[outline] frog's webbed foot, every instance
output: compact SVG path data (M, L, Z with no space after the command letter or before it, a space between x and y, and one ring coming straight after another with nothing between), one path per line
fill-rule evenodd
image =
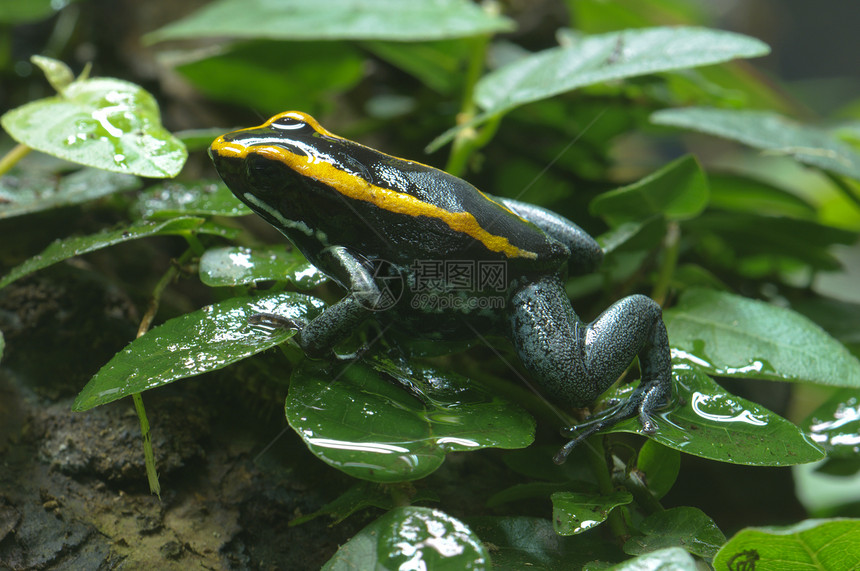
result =
M564 436L571 438L556 454L553 459L556 464L562 464L573 449L595 433L610 427L638 413L640 423L645 434L652 435L657 432L657 426L652 417L655 411L667 405L668 396L671 391L671 386L662 381L655 380L647 383L642 383L627 400L619 402L608 409L580 424L561 430Z

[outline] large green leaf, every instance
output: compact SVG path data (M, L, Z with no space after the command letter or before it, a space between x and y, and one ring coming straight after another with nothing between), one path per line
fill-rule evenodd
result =
M59 95L34 101L5 113L0 120L4 129L18 142L40 151L77 163L110 171L156 178L169 178L177 175L182 168L187 157L185 146L161 125L159 109L153 96L139 86L126 81L110 78L78 79L66 86Z
M442 463L447 453L488 447L523 448L533 441L534 419L517 406L496 397L463 377L416 365L406 368L379 357L371 361L343 362L306 362L294 371L286 404L286 416L291 426L303 439L314 454L327 463L355 477L381 482L395 482L419 479L435 471ZM411 392L404 391L403 386L410 386ZM421 394L419 399L409 392Z
M4 0L0 5L0 23L7 24L18 24L45 19L56 14L60 9L77 0L70 0L63 2L57 2L54 0Z
M295 330L256 327L249 324L249 317L259 313L272 313L296 320L308 320L317 314L324 304L319 300L301 294L286 292L254 298L242 297L229 299L169 320L136 339L109 361L88 383L78 395L72 407L73 411L83 411L130 395L161 386L179 379L213 371L284 342L295 334Z
M193 61L183 61L175 68L201 91L211 98L234 103L254 109L259 113L274 114L290 108L315 113L320 109L320 104L336 93L343 93L360 81L364 74L364 55L353 46L342 42L312 42L297 44L292 42L259 41L239 43L224 47L216 53L202 52L207 57ZM298 50L302 57L295 57Z
M201 216L240 216L250 214L250 210L236 198L224 183L211 181L198 181L189 183L174 181L167 181L150 187L140 194L132 209L135 214L144 218L168 218L186 215Z
M807 520L791 526L748 528L741 530L724 545L714 559L714 569L754 569L758 571L781 571L790 570L831 571L856 569L860 558L860 520L856 519Z
M785 466L816 461L823 457L823 451L797 426L755 403L727 393L696 365L680 360L673 362L674 397L672 406L652 417L658 428L651 438L661 444L688 454L719 461L756 466ZM627 432L644 434L639 419L634 417L615 425L606 432ZM629 385L609 395L615 399L625 399L633 388Z
M734 59L766 55L770 49L759 40L733 33L692 27L668 27L637 30L629 30L585 37L569 46L548 49L518 60L483 77L475 87L475 102L489 114L496 114L527 103L550 97L588 85L638 76L720 63Z
M734 110L697 107L660 110L651 115L651 120L656 124L673 126L701 132L737 141L769 153L789 156L800 162L860 180L860 154L849 145L841 141L827 131L799 124L783 116L768 111Z
M707 559L713 558L726 539L713 520L696 507L681 506L654 513L641 522L639 527L643 535L631 538L624 545L625 552L636 555L642 554L669 547L683 547L689 552Z
M662 215L671 220L681 220L695 217L704 209L708 202L708 181L697 160L690 154L672 162L655 172L632 184L599 195L593 199L589 206L591 214L604 217L612 226L618 226L625 222L643 221L655 215Z
M503 570L558 571L581 571L586 564L595 561L603 563L623 560L624 555L613 542L602 540L599 534L560 536L555 532L551 520L529 517L484 517L468 518L467 522L486 544L493 546L492 556L494 568Z
M714 375L808 382L832 386L860 388L860 362L837 341L809 319L791 310L724 292L702 289L692 289L684 292L676 306L663 313L672 346L678 349L676 356L687 359Z
M630 504L633 500L632 494L625 491L619 491L606 495L591 493L569 492L554 492L551 497L553 508L553 521L555 530L559 535L566 536L582 533L598 525L606 520L612 510L618 506Z
M344 544L323 567L323 571L353 571L357 569L429 569L442 571L487 570L492 567L487 549L471 529L459 520L437 509L409 506L393 509L366 527Z
M115 193L138 188L140 184L138 177L90 168L84 168L62 177L57 181L56 175L27 170L4 176L0 180L0 219L6 218L63 207L90 201Z
M115 229L107 230L92 235L66 238L57 240L51 244L41 253L27 260L14 268L0 280L0 289L16 280L29 274L64 260L121 243L141 238L159 235L177 235L195 233L204 233L230 236L230 230L196 217L180 217L157 222L143 221Z
M199 277L204 284L214 287L234 286L254 283L268 280L293 282L300 289L310 289L325 282L329 279L295 250L287 251L282 245L263 249L252 249L241 247L227 247L208 249L202 256L199 265Z
M377 0L370 2L363 0L282 0L278 2L263 0L221 0L212 3L188 17L158 30L144 38L149 41L185 38L217 37L294 40L366 39L412 41L464 37L512 30L512 23L507 19L483 10L468 0Z

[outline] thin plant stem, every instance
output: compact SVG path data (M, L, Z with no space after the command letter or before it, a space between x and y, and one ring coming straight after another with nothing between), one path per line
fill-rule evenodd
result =
M19 144L14 147L4 156L0 160L0 177L4 176L8 171L33 149L25 144Z

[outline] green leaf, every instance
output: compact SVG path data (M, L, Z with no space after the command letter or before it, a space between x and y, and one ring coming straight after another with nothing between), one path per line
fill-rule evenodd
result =
M714 568L719 569L754 569L758 571L784 571L788 569L827 571L855 569L860 557L860 520L856 519L807 520L791 526L747 528L740 531L726 543L714 559Z
M208 286L216 287L244 285L268 280L293 282L299 289L310 289L328 281L327 277L305 259L296 250L286 251L284 247L274 247L253 250L245 247L227 247L208 249L202 256L199 265L199 273L201 281Z
M634 499L629 492L620 491L606 495L591 493L563 492L556 492L552 494L553 516L554 529L559 535L566 536L582 533L598 525L606 520L612 510L618 506L630 504Z
M475 570L484 570L492 567L487 549L476 535L461 521L439 510L421 507L397 507L363 529L339 549L332 558L322 567L323 571L353 571L357 569L429 569L442 571Z
M839 140L827 131L799 124L787 118L772 112L744 110L727 110L712 108L692 107L690 108L660 110L651 115L651 121L657 124L679 127L730 139L773 154L789 156L800 162L860 180L860 154L849 145Z
M333 94L345 92L360 81L365 71L363 54L350 44L335 42L314 42L299 44L291 42L259 41L240 43L224 47L215 55L194 61L184 61L175 68L206 95L214 99L235 103L268 114L284 111L285 102L289 102L290 108L316 113L322 103ZM296 57L297 50L301 50L301 57Z
M707 179L698 162L691 154L676 160L633 184L604 193L594 198L590 204L590 214L604 217L614 228L626 222L643 221L655 215L662 215L671 220L683 220L695 217L703 211L708 202L708 184Z
M135 84L112 78L76 80L66 87L61 95L37 100L7 112L0 118L3 128L17 141L42 152L77 163L110 171L156 178L176 177L188 157L184 145L161 126L157 101L147 92Z
M722 376L806 382L832 386L860 388L860 362L839 343L817 325L795 311L728 293L702 289L692 289L683 293L677 305L663 313L672 346L677 348L676 356L689 360L714 375Z
M0 178L0 219L49 210L90 201L118 192L136 189L140 186L140 180L135 176L108 172L100 169L84 168L62 177L57 181L56 176L29 170L19 175L11 174Z
M464 79L461 72L463 63L468 58L470 43L466 40L445 40L441 41L404 43L400 42L365 42L362 46L377 56L412 75L439 93L450 94L461 85Z
M48 246L44 251L14 268L0 280L0 289L22 277L66 259L129 241L150 236L180 234L195 232L220 234L220 228L213 225L206 225L204 219L195 217L182 217L159 222L138 222L129 226L112 230L107 230L91 235L57 240Z
M770 50L764 43L752 38L728 32L691 27L660 27L640 30L629 30L585 37L571 46L548 49L518 60L483 77L476 85L474 99L490 116L527 103L547 98L585 86L610 81L724 62L733 59L766 55Z
M32 22L49 18L54 15L62 8L77 0L69 0L65 2L56 2L56 0L3 0L0 4L0 23L11 24L18 24Z
M775 216L784 216L793 218L810 219L815 217L816 213L815 207L808 203L804 199L768 183L743 176L715 173L709 173L708 178L710 190L709 207L744 213L751 212Z
M73 411L83 411L184 378L219 369L284 342L295 334L295 330L280 329L270 330L248 324L250 316L260 313L273 313L297 320L309 320L325 305L319 300L301 294L286 292L253 298L243 297L229 299L169 320L136 339L114 357L92 378L78 395L72 407Z
M657 426L657 432L649 437L663 445L694 456L725 462L757 466L786 466L816 461L823 457L823 453L805 433L792 423L751 401L729 394L696 365L676 359L673 363L674 394L673 403L667 410L651 417ZM605 432L628 432L644 435L639 418L630 418L615 425ZM634 389L630 384L611 393L608 398L623 400Z
M642 475L649 491L658 499L662 498L674 485L680 470L680 455L678 451L662 445L653 440L647 440L640 449L637 459L637 469Z
M820 406L800 424L810 435L813 440L826 451L829 458L857 459L860 445L860 396L855 388L839 390Z
M378 0L371 2L360 0L328 0L324 3L312 0L283 0L279 2L269 2L265 0L221 0L212 3L188 17L157 30L143 39L150 42L203 37L262 38L285 40L333 40L337 39L418 41L472 36L513 30L511 20L491 13L466 0Z
M632 538L625 543L624 549L627 554L638 555L669 547L682 547L691 553L710 560L725 542L726 538L716 525L713 520L697 508L683 506L668 509L651 515L641 523L640 529L644 535Z
M679 547L671 547L647 553L608 568L614 571L632 571L655 570L688 571L700 571L701 568L693 557L685 550Z
M419 479L435 471L442 463L447 453L488 447L523 448L533 441L534 419L515 405L497 398L487 390L457 375L414 364L408 369L378 357L371 361L337 362L332 363L307 361L294 371L286 404L287 420L316 456L330 465L355 477L378 482L397 482ZM402 387L409 385L412 395Z
M560 537L554 530L552 522L546 519L526 517L474 517L467 520L471 528L476 532L486 545L493 545L492 558L495 569L527 569L531 571L580 571L587 563L597 560L602 562L623 560L624 556L613 543L601 540L599 534L595 536L591 534Z
M684 226L686 235L701 236L700 240L715 236L727 243L729 247L727 254L731 257L725 265L737 272L754 274L754 268L739 267L741 262L759 262L761 266L759 273L766 276L779 269L779 262L783 260L798 261L815 269L834 271L841 269L841 264L829 247L835 244L853 244L857 238L856 232L831 227L813 221L763 215L756 212L722 212L708 211L691 223Z
M52 88L59 93L63 93L66 87L74 81L74 75L71 69L63 62L50 58L36 55L31 57L31 62L42 70Z
M167 181L153 186L141 193L131 210L134 214L143 218L171 218L185 215L208 216L225 216L232 217L250 214L250 210L235 197L226 185L220 182L208 181L185 182Z

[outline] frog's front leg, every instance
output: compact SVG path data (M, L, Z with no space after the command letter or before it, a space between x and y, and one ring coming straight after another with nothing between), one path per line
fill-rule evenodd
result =
M267 321L280 326L299 330L296 340L307 356L314 357L322 357L329 353L337 343L343 340L360 324L372 314L372 308L377 306L381 293L370 272L361 261L346 248L337 246L328 248L322 252L316 262L326 267L328 273L337 277L339 282L349 290L346 296L328 308L308 323L296 323L280 316L261 314L252 317L256 322Z
M523 364L540 384L545 395L554 402L573 407L582 407L590 404L616 381L638 354L642 377L641 383L628 399L591 424L564 447L555 458L558 463L563 462L570 450L587 436L638 413L644 432L652 433L657 429L650 417L655 410L665 405L671 395L671 362L667 335L660 306L647 296L635 295L620 300L589 324L584 324L575 313L557 276L546 276L519 289L512 298L511 338Z

